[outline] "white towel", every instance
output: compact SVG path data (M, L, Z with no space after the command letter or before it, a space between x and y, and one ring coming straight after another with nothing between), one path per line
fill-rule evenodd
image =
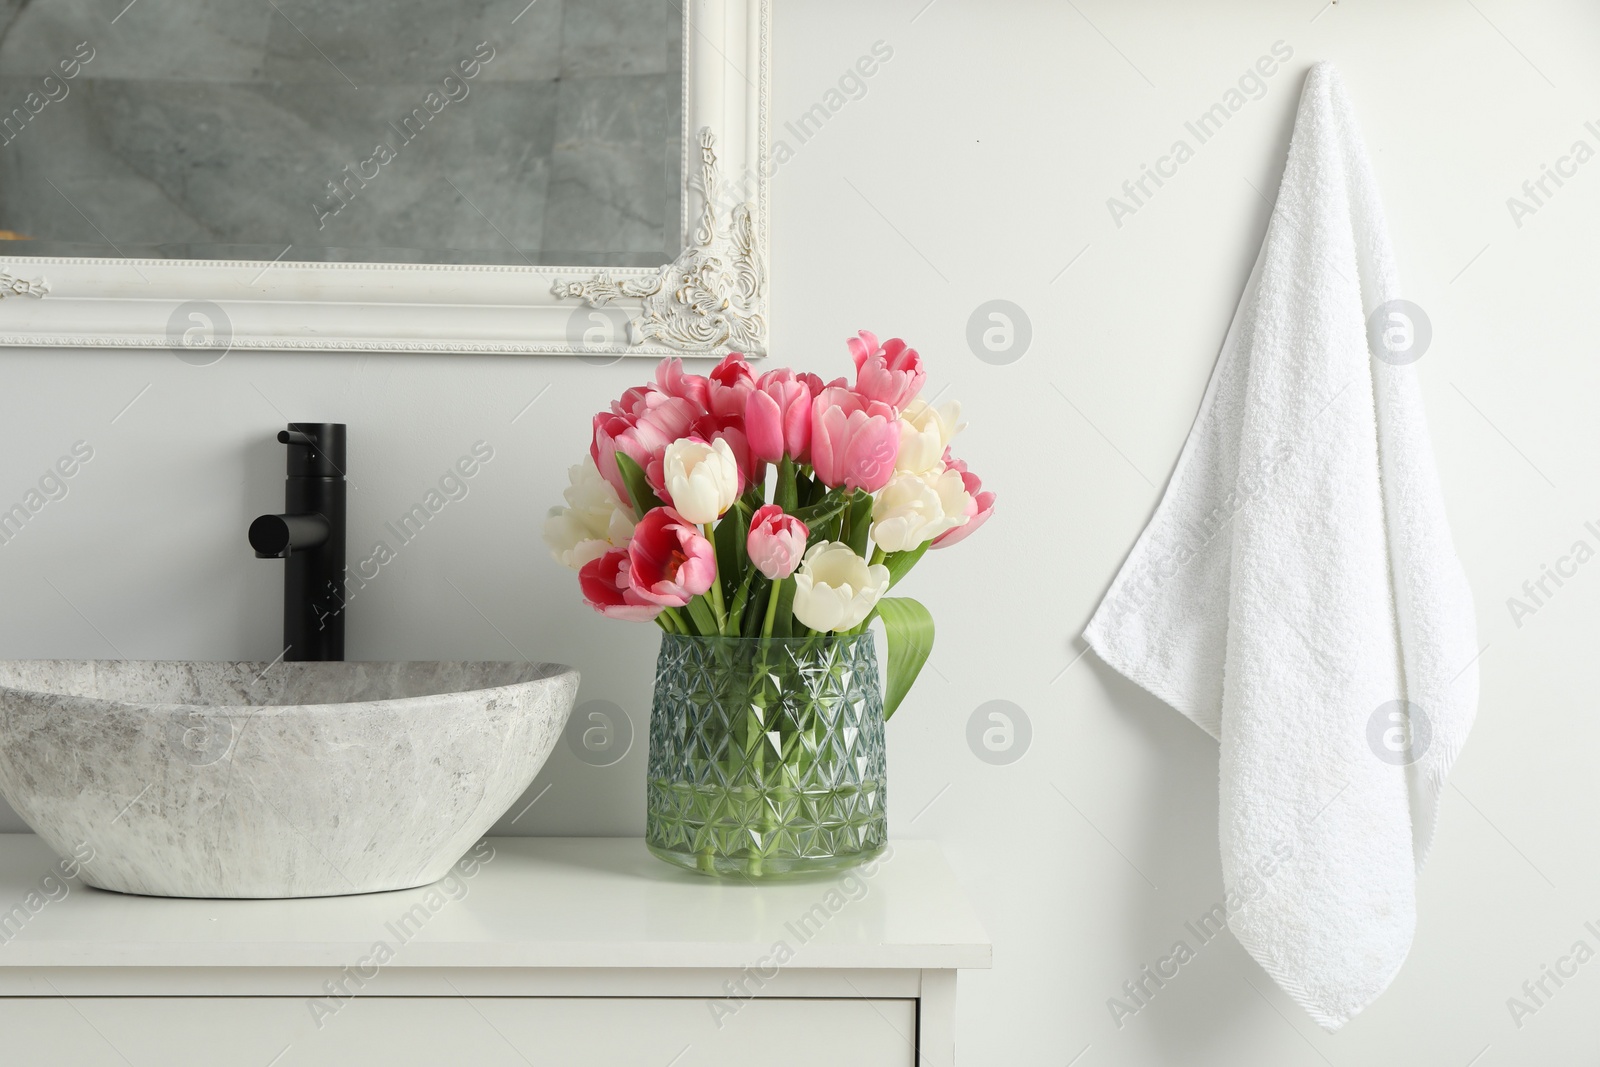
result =
M1415 877L1430 847L1443 782L1469 731L1477 702L1476 631L1470 592L1451 543L1413 367L1371 358L1367 316L1400 294L1377 189L1343 84L1331 66L1319 63L1306 78L1283 179L1265 240L1165 496L1084 633L1103 660L1189 717L1220 741L1219 837L1231 929L1259 964L1326 1030L1336 1029L1383 993L1409 952L1415 925ZM1410 708L1410 750L1401 713Z

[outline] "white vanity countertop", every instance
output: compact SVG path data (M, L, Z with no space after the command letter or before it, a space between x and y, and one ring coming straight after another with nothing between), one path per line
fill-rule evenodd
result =
M990 967L991 943L935 843L895 840L889 852L867 867L808 880L756 884L707 878L675 869L650 855L638 838L489 838L474 851L484 859L470 878L459 872L432 887L368 895L287 900L219 900L140 897L102 891L62 878L56 856L32 834L0 834L0 969L105 967L210 968L339 967L369 951L380 941L395 947L391 968L742 968L783 942L795 952L789 968L944 969Z

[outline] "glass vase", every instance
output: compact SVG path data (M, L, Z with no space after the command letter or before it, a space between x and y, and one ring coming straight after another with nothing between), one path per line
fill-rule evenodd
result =
M886 845L886 765L882 695L875 647L870 635L771 639L664 635L660 646L649 735L646 843L664 861L706 874L775 877L846 868L873 858Z

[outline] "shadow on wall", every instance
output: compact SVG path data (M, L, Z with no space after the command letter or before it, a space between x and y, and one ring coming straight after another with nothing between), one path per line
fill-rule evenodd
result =
M1129 853L1159 888L1151 889L1140 875L1133 875L1133 901L1123 914L1122 953L1126 960L1122 973L1102 975L1105 1022L1111 1033L1143 1027L1163 1051L1162 1062L1183 1063L1210 1060L1206 1050L1227 1048L1241 1018L1256 1011L1256 998L1244 984L1216 981L1220 970L1242 974L1263 989L1272 981L1211 915L1225 897L1218 848L1218 748L1215 741L1177 711L1089 653L1084 660L1109 705L1138 733L1140 744L1159 768L1152 783L1138 795L1138 823L1146 833L1143 842L1129 842Z

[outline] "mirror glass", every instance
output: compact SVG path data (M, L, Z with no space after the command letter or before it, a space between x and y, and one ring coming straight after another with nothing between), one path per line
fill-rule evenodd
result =
M292 261L338 261L649 267L672 261L680 250L683 14L672 0L106 0L0 0L0 255Z

